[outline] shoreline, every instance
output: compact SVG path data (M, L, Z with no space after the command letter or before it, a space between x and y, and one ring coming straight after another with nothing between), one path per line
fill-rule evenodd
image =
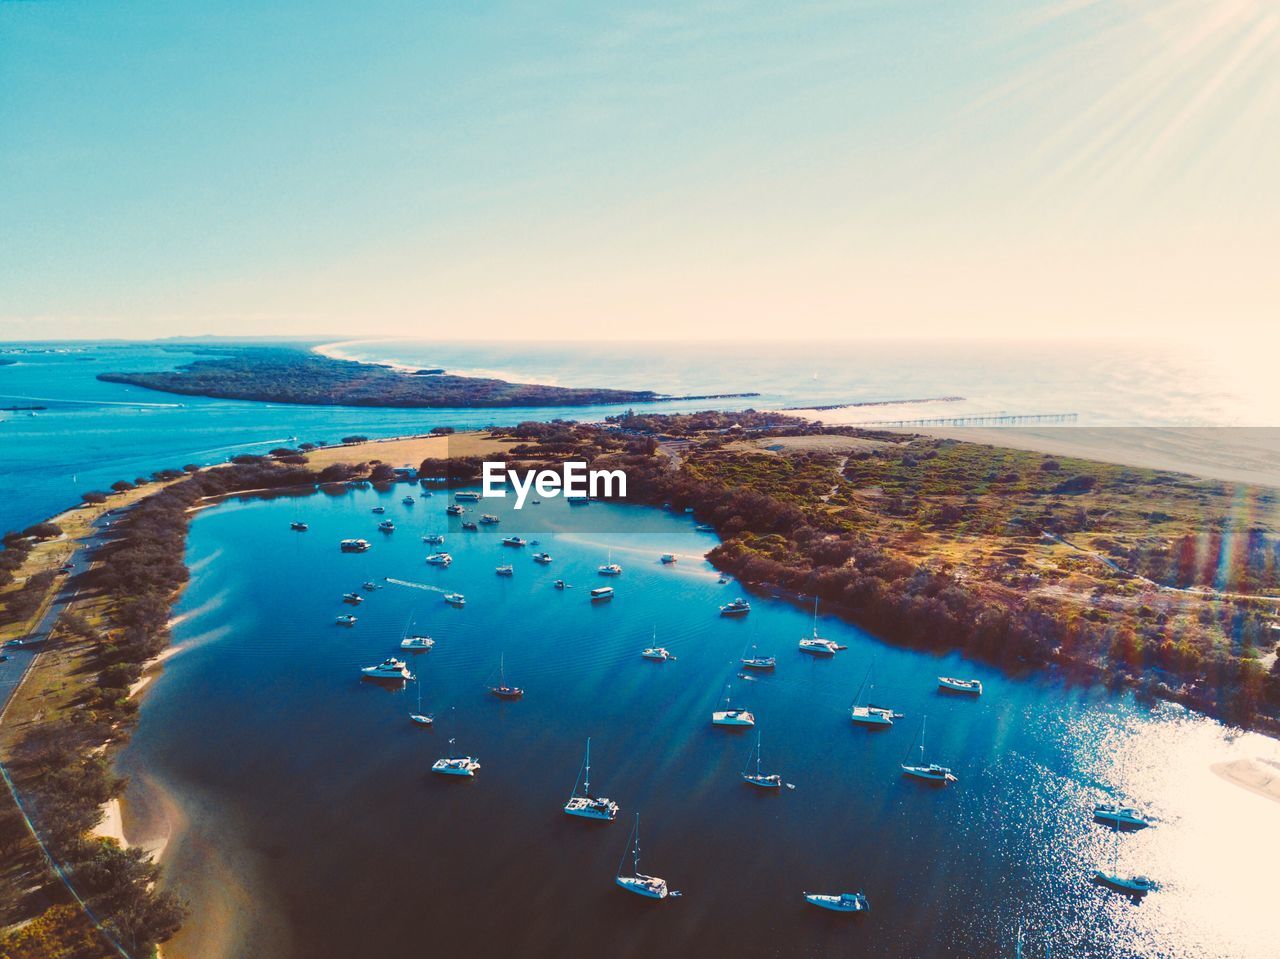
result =
M1209 767L1213 773L1228 783L1261 797L1280 803L1280 766L1274 763L1253 759L1243 758L1214 764Z

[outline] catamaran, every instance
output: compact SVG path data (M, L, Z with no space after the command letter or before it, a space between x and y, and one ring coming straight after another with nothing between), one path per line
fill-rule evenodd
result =
M500 655L499 681L497 685L493 685L489 687L489 692L496 697L503 699L516 699L522 697L524 692L522 688L506 684L505 679L504 654Z
M866 896L861 893L844 893L832 895L803 892L804 899L811 904L832 911L848 913L864 912L869 911L869 903Z
M651 899L662 899L678 894L670 891L665 879L644 874L640 870L639 819L638 812L629 842L633 865L630 875L623 875L623 867L627 858L626 851L620 861L616 877L616 883L625 890Z
M833 641L819 637L817 629L818 597L815 596L814 604L812 636L801 638L798 645L799 651L814 655L824 657L832 656L843 647Z
M434 646L435 642L431 637L423 634L410 634L408 631L411 624L407 624L405 632L400 643L400 649L417 652L421 652L429 650Z
M452 562L452 558L450 554L446 552L437 552L426 557L426 564L444 567L448 567Z
M769 789L781 788L782 782L780 774L764 774L761 769L761 735L758 730L757 743L754 751L754 771L751 771L751 761L750 757L741 774L743 781L757 787Z
M579 777L575 782L571 796L563 808L566 814L590 819L610 821L615 819L619 810L618 803L605 797L593 797L590 792L590 739L588 737L583 765L580 770ZM583 787L581 796L578 792L578 783L580 779Z
M891 727L895 719L902 718L902 714L895 712L891 709L862 702L862 696L870 681L872 671L870 666L850 708L850 718L855 723L872 727Z
M417 707L416 712L409 714L411 721L418 725L424 726L433 724L434 720L434 715L423 713L422 704L421 681L415 679L415 684L417 687Z
M756 655L757 646L753 645L750 647L751 656L744 655L739 661L744 669L763 671L776 669L776 658L772 656L760 656Z
M620 565L610 561L609 563L599 566L597 571L599 575L608 576L616 576L621 575L623 571Z
M923 717L918 737L920 754L920 763L915 765L909 764L905 759L901 766L904 774L932 782L944 784L959 781L949 768L932 763L925 763L925 723L928 717ZM907 759L912 751L909 749Z
M389 658L380 664L362 668L361 673L365 678L378 679L410 680L414 678L404 661L393 658Z
M740 596L732 601L719 607L720 616L736 616L745 615L749 613L751 609L750 603Z
M981 681L974 679L964 679L940 676L938 680L939 689L976 695L981 695L984 689Z
M1119 829L1138 830L1152 825L1152 821L1141 813L1138 809L1111 803L1099 803L1094 806L1093 813L1093 818L1098 821L1108 823Z
M714 711L712 721L714 725L718 725L734 727L746 727L755 725L755 716L747 710L732 707L729 692L730 687L726 685L725 709Z

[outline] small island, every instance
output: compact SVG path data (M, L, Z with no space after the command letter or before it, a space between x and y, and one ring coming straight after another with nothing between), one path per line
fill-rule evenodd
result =
M460 408L553 407L647 403L670 400L712 398L666 396L652 391L599 388L570 388L536 384L513 383L498 379L458 376L439 369L405 371L388 366L330 358L308 350L284 347L205 348L198 351L210 355L168 372L109 372L98 375L98 380L139 386L158 391L215 398L306 405L411 408ZM732 396L745 397L757 394L743 393Z

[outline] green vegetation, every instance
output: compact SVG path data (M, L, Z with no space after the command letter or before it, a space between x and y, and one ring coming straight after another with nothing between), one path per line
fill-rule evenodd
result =
M471 407L568 406L655 401L663 398L650 391L566 388L442 374L420 375L402 372L385 366L333 359L303 350L274 347L239 347L204 351L212 357L192 362L172 372L100 373L100 380L129 384L172 393L295 404L385 407Z
M1053 668L1076 678L1119 683L1248 726L1280 730L1280 669L1273 625L1280 613L1280 534L1275 492L1164 473L947 440L851 429L826 429L775 414L746 413L673 416L627 414L605 425L524 424L505 433L524 442L510 452L532 459L582 458L628 471L628 498L695 510L724 540L709 556L716 565L751 584L822 597L830 605L887 640L929 648L954 649L1019 668Z

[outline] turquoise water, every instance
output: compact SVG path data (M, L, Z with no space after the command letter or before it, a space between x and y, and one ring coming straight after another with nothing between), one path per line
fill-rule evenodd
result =
M137 802L167 791L192 815L164 855L174 888L197 899L192 932L217 921L201 909L204 884L230 885L242 938L233 954L309 958L438 954L559 956L872 956L882 959L1010 956L1016 926L1028 929L1027 957L1063 956L1263 959L1275 953L1269 869L1280 854L1280 806L1217 779L1208 766L1242 755L1280 758L1277 744L1168 706L1148 707L1100 688L1070 687L1053 678L1010 676L976 662L896 648L824 614L817 629L850 648L823 662L798 653L795 642L812 628L809 607L757 595L748 618L723 620L716 607L743 590L725 583L700 557L716 540L693 529L693 518L635 506L546 502L517 512L491 500L473 509L501 514L503 525L463 534L439 494L406 508L404 487L229 502L196 514L188 548L193 580L180 601L175 654L143 700L140 725L121 761ZM1112 857L1112 834L1088 820L1089 805L1113 792L1159 816L1158 827L1121 838L1119 868L1154 875L1164 886L1139 906L1089 883L1092 870ZM361 682L358 670L393 653L408 622L437 639L435 650L411 658L436 728L410 724L416 691ZM726 686L758 717L766 765L797 788L764 795L739 781L755 737L710 726ZM684 897L657 903L626 895L612 883L635 812L643 814L644 870L665 877ZM622 805L618 823L594 824L561 813L591 735L594 788ZM930 757L954 767L960 782L943 790L902 778L898 768L926 714ZM906 714L892 729L874 733L850 724L846 710L869 665L875 664L874 700ZM865 891L873 911L854 920L804 905L801 891ZM483 764L474 782L438 777L427 771L452 737ZM352 630L333 625L344 592L387 576L425 587L389 586L367 595ZM741 681L736 662L751 643L780 660L775 674ZM501 654L524 699L499 703L484 692ZM979 700L939 694L938 674L980 677L987 690ZM499 541L513 532L538 540L556 559L547 569ZM452 568L427 567L422 533L445 531ZM654 633L679 659L659 665L639 658ZM374 541L368 554L339 554L337 540L356 535ZM617 588L613 603L592 605L585 592L605 581ZM398 530L379 535L372 505L383 504ZM611 582L594 573L611 556L626 572ZM465 592L465 609L446 607L443 590ZM675 568L657 562L668 550L681 556ZM493 574L505 562L516 565L512 579Z

